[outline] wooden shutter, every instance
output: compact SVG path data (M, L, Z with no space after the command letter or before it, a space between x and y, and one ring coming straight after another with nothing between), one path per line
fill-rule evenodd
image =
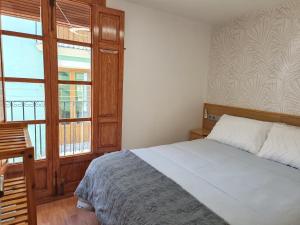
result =
M70 24L75 25L81 27L85 27L90 26L90 16L89 7L86 6L86 3L91 4L95 3L103 6L107 5L105 0L55 0L56 6L60 8L63 12L57 13L56 17L58 23L65 24ZM0 0L0 13L4 15L8 15L23 18L31 19L36 20L40 20L41 14L41 2L46 0ZM67 22L66 17L68 20Z
M91 24L91 16L90 7L86 4L81 3L79 2L67 0L56 0L56 19L58 24L68 25L72 24L73 26L84 27L90 28Z
M4 15L9 15L11 16L23 18L36 20L40 20L41 5L40 0L18 0L20 1L12 0L1 0L0 3L0 13Z
M104 8L100 8L98 19L99 28L98 43L99 43L98 58L98 72L97 77L95 80L97 89L95 94L98 100L96 138L97 144L97 150L101 152L107 152L119 150L121 149L122 117L122 105L123 75L124 53L124 13L121 11Z

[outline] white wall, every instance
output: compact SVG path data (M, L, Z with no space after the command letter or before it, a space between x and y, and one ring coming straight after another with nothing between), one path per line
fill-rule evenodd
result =
M189 129L201 127L202 105L206 98L207 79L209 59L210 35L210 26L195 22L160 11L144 7L121 0L108 0L108 7L124 10L126 14L125 43L126 50L125 57L124 92L123 119L123 148L134 148L158 145L187 140Z

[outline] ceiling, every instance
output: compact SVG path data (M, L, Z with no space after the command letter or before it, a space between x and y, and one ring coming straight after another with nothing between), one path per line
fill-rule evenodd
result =
M287 0L126 0L138 4L162 10L179 15L193 19L200 20L214 24L221 23L225 22L231 19L242 15L245 13L256 10L275 6L275 5L283 2Z

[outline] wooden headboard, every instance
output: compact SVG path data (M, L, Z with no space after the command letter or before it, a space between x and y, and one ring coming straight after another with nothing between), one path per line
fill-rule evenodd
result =
M273 122L284 123L295 126L300 126L300 116L296 116L285 114L269 112L249 109L234 107L218 105L206 103L204 104L203 113L203 129L210 131L212 130L218 119L218 118L224 114L235 116L243 117L253 119L264 121Z

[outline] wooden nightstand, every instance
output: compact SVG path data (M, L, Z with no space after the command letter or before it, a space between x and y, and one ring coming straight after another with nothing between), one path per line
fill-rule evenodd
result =
M207 130L200 128L196 129L190 131L190 135L189 140L192 141L190 140L202 139L208 136L210 132Z

